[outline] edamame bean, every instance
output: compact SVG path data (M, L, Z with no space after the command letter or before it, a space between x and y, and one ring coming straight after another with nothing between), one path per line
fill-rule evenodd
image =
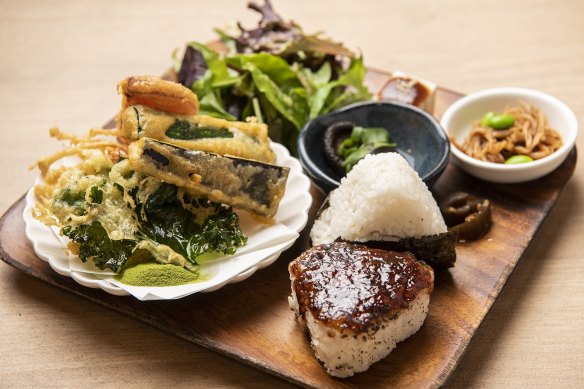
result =
M485 113L483 117L482 118L481 123L480 123L482 128L486 128L490 127L490 119L495 116L495 113L492 111L488 111L490 112Z
M489 126L495 129L500 130L506 129L512 127L515 121L515 118L511 115L505 114L501 114L499 115L495 115L489 119Z
M532 162L533 160L534 159L529 156L525 155L514 155L506 160L504 164L518 164Z

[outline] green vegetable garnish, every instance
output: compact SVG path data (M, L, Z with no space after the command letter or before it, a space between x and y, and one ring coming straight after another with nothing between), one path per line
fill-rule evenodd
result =
M515 120L514 116L506 114L501 114L499 115L495 115L489 119L489 126L495 129L499 130L503 130L512 127L514 124Z
M492 111L488 111L483 117L481 121L481 127L484 128L489 128L490 126L490 119L495 116L495 113Z
M358 126L355 126L352 131L351 136L345 139L339 146L337 152L344 160L342 165L348 173L356 163L357 164L362 158L380 148L392 148L397 145L394 143L390 143L389 132L384 128L379 127L371 128L366 128Z
M506 160L504 164L519 164L526 163L534 161L530 156L524 155L514 155Z

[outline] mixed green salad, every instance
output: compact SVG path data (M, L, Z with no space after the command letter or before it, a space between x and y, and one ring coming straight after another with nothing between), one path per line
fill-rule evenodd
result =
M239 24L239 34L231 34L224 30L217 29L224 50L216 51L201 43L189 42L181 62L175 58L175 65L179 82L193 90L200 97L200 113L230 120L243 120L253 115L261 122L268 124L271 139L284 145L294 154L296 153L296 137L305 123L319 115L358 101L367 100L372 96L364 84L365 70L362 56L355 55L341 44L322 38L317 34L305 34L297 23L283 20L274 10L267 0L262 6L250 2L249 7L261 13L261 19L256 29L246 30Z

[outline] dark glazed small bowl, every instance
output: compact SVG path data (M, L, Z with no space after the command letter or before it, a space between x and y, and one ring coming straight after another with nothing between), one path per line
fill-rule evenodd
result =
M410 164L426 184L430 188L442 174L448 163L450 151L450 145L445 132L436 119L424 111L414 106L391 102L366 102L354 104L333 112L317 117L306 124L299 135L298 142L298 151L301 162L305 170L315 183L327 193L340 185L341 176L329 165L324 154L324 135L326 128L335 123L348 121L363 127L385 127L389 132L391 141L397 143L395 151L401 154Z

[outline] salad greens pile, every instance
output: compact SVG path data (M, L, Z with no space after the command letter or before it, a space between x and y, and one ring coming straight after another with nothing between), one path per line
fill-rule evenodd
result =
M364 84L365 70L362 56L356 56L341 44L321 38L318 34L308 35L294 22L284 21L275 11L267 0L263 6L251 2L248 7L261 13L262 17L257 28L247 31L239 24L239 35L233 36L225 31L217 30L225 50L216 51L200 43L194 42L189 43L181 63L176 65L179 82L193 90L200 98L200 114L231 120L244 120L251 115L268 125L270 137L275 141L284 144L292 153L296 154L296 139L299 132L308 120L351 103L369 99L370 93Z

